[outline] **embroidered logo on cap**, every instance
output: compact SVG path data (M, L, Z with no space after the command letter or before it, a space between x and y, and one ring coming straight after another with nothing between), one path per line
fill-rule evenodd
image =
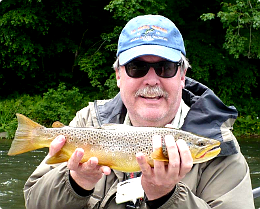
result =
M137 36L133 38L129 41L131 42L138 41L136 40L153 41L154 39L158 39L162 40L167 41L169 40L165 37L161 35L164 35L161 33L167 34L168 32L167 30L158 26L152 25L153 26L146 25L144 25L140 27L131 31L131 34L135 34ZM143 33L142 30L145 30Z

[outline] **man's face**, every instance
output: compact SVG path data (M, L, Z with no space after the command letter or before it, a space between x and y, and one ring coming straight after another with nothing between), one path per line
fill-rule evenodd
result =
M125 66L120 66L120 70L116 72L117 84L120 89L121 97L128 111L129 115L131 121L134 126L164 126L172 121L176 114L181 101L182 93L182 88L184 88L185 82L185 73L181 73L179 68L176 75L171 78L162 78L157 75L152 67L150 68L148 72L144 77L138 78L132 78L127 75L125 70ZM136 59L143 61L151 63L159 62L165 60L157 56L148 55L146 56L142 56ZM158 88L164 91L165 95L154 93L154 91L149 91L154 87ZM148 88L148 92L144 92L143 89Z

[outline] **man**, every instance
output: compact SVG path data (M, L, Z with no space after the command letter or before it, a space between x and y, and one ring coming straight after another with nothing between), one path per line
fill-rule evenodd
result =
M41 164L26 182L24 193L27 208L166 208L187 208L191 209L202 208L230 209L235 208L254 208L248 165L241 153L237 142L231 131L237 113L235 108L225 106L211 90L199 83L189 78L185 78L186 71L189 66L181 34L174 24L167 18L155 15L137 16L129 21L121 33L118 44L117 59L114 65L116 73L117 84L121 91L113 100L96 101L77 113L70 126L80 127L93 126L98 127L106 123L122 123L135 126L151 126L162 127L168 124L175 128L179 128L221 141L221 152L219 156L207 162L194 165L187 145L183 140L174 140L173 136L165 136L165 142L169 157L169 165L155 160L153 169L146 161L144 153L137 153L136 158L141 168L141 184L146 197L134 205L129 202L120 204L115 203L116 188L118 183L127 179L129 175L118 171L112 170L108 167L98 165L98 159L94 157L82 164L80 162L85 150L78 148L67 163L53 165ZM66 141L65 136L59 136L52 142L49 152L50 157L60 150ZM152 140L154 149L161 146L161 136L154 136Z

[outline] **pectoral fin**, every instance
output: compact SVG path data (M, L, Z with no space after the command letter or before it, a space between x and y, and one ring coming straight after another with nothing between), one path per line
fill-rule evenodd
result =
M67 153L62 150L60 151L53 156L47 159L45 163L48 164L53 164L60 163L68 161L70 157Z
M151 153L151 157L155 160L162 161L166 161L167 162L170 160L164 156L162 147L156 149Z

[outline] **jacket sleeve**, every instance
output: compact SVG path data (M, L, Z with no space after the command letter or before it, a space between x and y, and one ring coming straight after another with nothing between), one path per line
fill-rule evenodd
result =
M42 209L54 209L58 208L75 209L80 209L85 207L88 203L91 196L83 197L77 194L73 189L69 180L69 171L65 163L53 165L46 165L44 160L33 173L29 178L25 184L24 189L25 204L27 209L33 209L37 208ZM87 107L80 111L79 111L69 126L79 127L83 127L88 125L92 125L90 119L90 109L91 108Z
M54 209L58 207L61 208L75 209L79 209L84 208L88 201L89 197L83 197L78 195L73 189L69 181L69 171L67 168L66 163L61 164L53 166L48 165L43 161L39 166L29 178L26 183L24 187L24 191L25 203L27 209L33 209L37 208L42 209Z
M86 107L77 112L76 116L74 118L70 123L69 126L76 127L91 127L89 126L99 127L99 124L96 115L95 111L94 104L93 102L89 102L89 105Z
M163 209L170 208L180 209L184 208L191 209L205 209L209 208L220 209L255 209L254 205L249 169L247 164L242 154L240 153L226 157L219 157L209 162L194 166L192 170L183 180L183 182L179 182L176 187L175 191L168 201L159 208ZM197 174L197 185L193 187L191 181L194 181L195 172Z

